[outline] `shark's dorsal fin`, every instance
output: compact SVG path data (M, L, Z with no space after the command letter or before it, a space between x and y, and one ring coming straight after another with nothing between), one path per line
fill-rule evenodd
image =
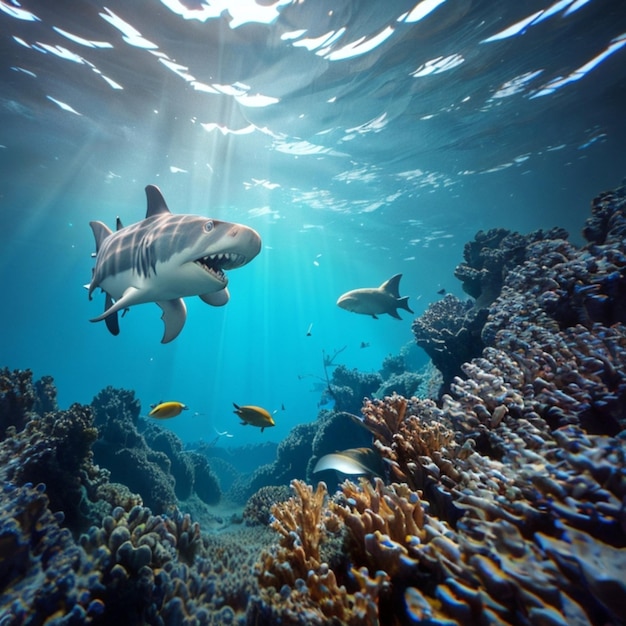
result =
M103 223L99 221L92 221L88 224L90 224L94 235L96 247L96 254L97 254L103 242L106 238L112 234L111 229Z
M148 185L145 189L147 200L147 206L146 219L158 215L171 213L167 205L159 188L153 185Z
M121 220L119 216L116 219L116 230L118 231L122 229L123 227L122 221Z
M399 298L399 282L403 274L397 274L392 277L386 281L380 286L380 290L388 293L392 295L396 298Z

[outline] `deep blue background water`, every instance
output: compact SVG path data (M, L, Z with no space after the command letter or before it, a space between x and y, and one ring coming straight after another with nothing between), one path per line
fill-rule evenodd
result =
M336 361L363 371L379 370L384 358L412 342L411 315L401 311L403 321L352 315L334 306L339 294L357 287L376 286L401 271L401 292L419 315L443 288L464 298L452 271L462 259L463 246L480 229L503 227L522 231L563 225L577 242L593 196L616 185L626 173L626 11L621 0L485 2L279 2L263 8L248 2L224 2L219 11L201 2L0 2L0 283L2 287L0 364L54 376L61 406L88 401L106 385L134 389L147 413L152 402L182 400L191 410L165 424L186 440L213 439L216 429L230 431L233 444L282 439L295 424L316 418L323 355L345 347ZM161 345L160 309L152 304L135 307L122 319L118 338L87 320L101 312L104 296L87 297L94 245L88 222L95 219L113 225L118 214L126 225L145 217L144 186L158 184L173 212L196 213L253 226L264 240L261 254L248 266L230 272L231 303L219 310L188 298L188 322L173 344ZM231 404L259 404L276 413L277 427L264 431L239 426Z

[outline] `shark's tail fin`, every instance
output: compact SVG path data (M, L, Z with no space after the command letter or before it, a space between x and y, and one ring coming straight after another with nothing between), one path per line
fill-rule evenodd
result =
M399 298L397 301L397 307L406 310L411 313L415 312L410 308L408 304L409 296L404 296L406 297Z

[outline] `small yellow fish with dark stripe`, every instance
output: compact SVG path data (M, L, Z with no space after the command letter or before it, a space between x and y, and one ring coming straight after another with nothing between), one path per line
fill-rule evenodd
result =
M166 402L163 402L155 405L151 405L152 410L150 411L149 416L158 419L166 419L174 417L180 414L184 410L188 410L187 406L179 402L173 401Z
M241 425L247 425L249 424L261 428L262 433L265 427L271 427L275 425L275 423L272 417L267 410L257 406L247 405L249 406L240 406L233 402L235 409L233 412L239 416L242 421Z

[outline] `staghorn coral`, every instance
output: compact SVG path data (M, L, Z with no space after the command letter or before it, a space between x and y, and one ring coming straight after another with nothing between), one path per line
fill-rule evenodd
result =
M432 400L406 399L396 394L383 400L365 400L361 419L363 426L373 434L375 447L389 463L390 472L394 479L405 483L412 489L422 491L432 507L438 514L454 523L460 514L452 504L450 489L459 483L460 474L454 463L457 457L467 454L467 445L463 448L455 440L450 421Z
M332 623L354 625L372 622L377 614L377 598L386 581L386 575L376 575L371 579L366 570L353 572L359 588L350 594L344 586L338 584L335 572L324 559L325 547L335 545L330 538L339 534L341 527L339 517L326 507L327 493L325 484L320 482L315 490L301 481L295 480L290 484L296 495L288 501L276 504L271 510L275 518L270 525L280 536L279 546L263 553L261 562L258 567L261 590L258 598L252 602L248 615L258 624L286 623L291 624L325 624Z

